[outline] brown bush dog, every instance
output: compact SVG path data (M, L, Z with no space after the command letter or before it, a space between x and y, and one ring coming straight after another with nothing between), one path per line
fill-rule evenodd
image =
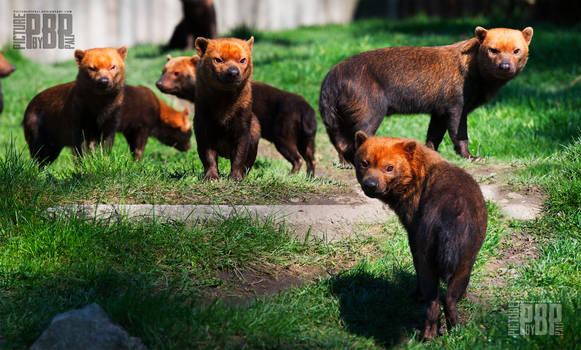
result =
M184 49L190 47L197 37L213 38L217 37L217 27L215 6L212 0L182 0L182 8L184 17L175 28L168 44L162 47L162 53L174 49Z
M199 155L204 167L204 180L219 180L219 175L217 161L218 156L230 159L231 165L230 179L241 180L251 168L256 158L258 142L260 137L260 126L258 120L252 111L252 93L250 84L252 73L252 49L254 38L252 37L247 41L231 38L208 39L204 38L197 38L195 45L200 60L196 68L196 79L194 129Z
M308 175L314 175L316 162L314 158L315 144L315 137L317 126L315 111L303 97L276 88L263 83L252 81L251 85L252 91L252 110L258 119L261 127L261 136L274 144L277 149L292 165L291 174L299 171L302 165L301 156L305 159ZM194 102L195 92L195 67L199 60L199 56L187 57L172 57L168 55L168 60L156 85L162 92L174 95Z
M123 101L125 81L125 69L124 62L128 51L124 46L117 49L111 48L97 48L84 51L80 50L75 50L75 56L79 69L76 81L51 87L43 91L33 98L26 109L23 122L25 135L31 155L39 161L41 166L52 163L58 156L64 146L72 147L74 156L82 156L85 148L93 149L97 143L104 143L108 149L112 146L119 123L119 114Z
M444 308L448 330L459 322L455 303L465 295L473 265L486 234L488 214L484 198L478 185L468 173L443 159L439 154L415 141L398 138L378 137L369 137L362 131L357 131L354 144L356 149L354 161L358 181L367 196L379 199L389 205L395 212L408 233L409 243L417 276L417 287L415 295L427 303L425 326L421 334L422 338L428 339L438 335L439 304L438 295L440 279L448 285L444 300Z
M16 68L9 62L6 60L4 56L0 53L0 78L4 78L8 76L15 71ZM2 86L0 81L0 114L2 113L4 105L3 101Z
M521 72L528 60L528 47L534 31L530 26L521 31L501 28L487 30L477 26L474 38L441 47L393 47L364 52L343 61L333 67L324 79L321 87L319 107L321 115L331 140L339 154L340 161L353 163L354 148L353 143L354 135L359 129L371 135L375 134L384 117L393 114L427 113L431 116L425 145L436 151L447 129L456 152L466 159L474 159L468 148L467 117L470 112L488 101L497 94L501 87Z
M192 132L188 108L181 112L172 108L156 97L154 93L146 87L125 85L124 90L124 97L119 116L117 131L123 133L128 143L133 156L137 160L141 159L148 137L153 136L163 143L182 151L189 150ZM52 87L40 93L29 103L23 123L26 140L32 157L36 159L43 166L49 164L57 158L64 146L73 147L74 142L79 124L78 120L68 118L64 111L65 107L63 101L69 100L76 83L71 82Z
M166 145L173 147L181 151L187 151L190 147L190 141L192 134L191 123L189 117L189 111L187 108L181 112L174 109L160 99L147 87L126 85L125 90L124 102L121 108L120 121L118 131L124 135L129 145L131 153L136 160L141 159L148 137L154 137Z

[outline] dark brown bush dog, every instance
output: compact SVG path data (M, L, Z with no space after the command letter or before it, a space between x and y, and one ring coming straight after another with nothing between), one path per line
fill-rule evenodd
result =
M359 129L371 135L375 134L384 117L394 114L428 113L431 117L425 145L436 151L447 129L457 153L468 159L474 158L468 150L467 116L471 111L490 100L510 80L520 73L528 60L528 47L534 31L530 26L521 31L501 28L487 30L477 26L474 38L442 47L401 47L385 48L361 53L341 62L331 69L322 83L319 106L321 115L331 140L339 154L341 161L353 162L354 149L353 144L354 135Z
M427 307L425 325L421 335L425 340L438 335L439 302L438 294L440 279L448 285L444 300L444 310L449 330L459 322L455 303L465 295L473 265L486 234L488 214L484 198L478 185L471 176L461 169L446 161L436 152L415 141L398 138L376 137L368 137L363 131L358 131L355 136L355 164L358 181L367 196L379 199L389 205L395 212L408 233L409 243L417 276L417 287L415 295L426 302Z

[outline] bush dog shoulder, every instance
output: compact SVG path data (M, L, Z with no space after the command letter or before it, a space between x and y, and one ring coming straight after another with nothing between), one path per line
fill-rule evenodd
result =
M433 338L438 332L439 304L438 300L439 280L444 281L447 285L447 291L444 298L444 309L449 330L458 323L456 302L465 295L474 262L485 237L487 225L487 209L481 190L472 177L463 170L445 160L436 152L415 141L398 138L378 137L369 137L362 131L357 131L354 144L356 151L354 159L358 182L367 196L380 199L393 209L407 231L417 277L416 295L427 302L425 326L421 334L423 338Z
M125 46L117 49L109 48L100 48L83 51L75 50L75 56L79 69L76 81L55 86L43 91L33 98L26 109L23 122L25 136L32 156L36 158L43 166L52 162L58 157L63 147L67 146L72 148L75 155L82 155L84 147L94 148L97 143L104 142L107 147L112 146L119 121L119 114L123 100L125 81L125 68L124 63L127 51Z
M252 55L253 37L247 41L231 38L208 39L199 37L195 43L196 49L200 60L196 68L196 79L194 128L197 144L198 152L204 167L204 180L215 180L219 179L217 160L218 156L230 159L231 165L230 179L241 180L251 168L256 158L257 148L260 135L260 125L252 110L252 93L250 84L252 73Z
M192 133L188 108L181 112L174 109L157 97L149 88L142 86L135 86L125 85L125 91L124 102L121 109L120 120L118 131L124 134L134 158L138 160L142 156L148 137L154 137L166 145L173 147L181 151L187 151L190 147L190 141Z
M355 132L361 130L371 135L376 132L384 117L393 114L427 113L431 115L426 144L430 148L436 151L447 129L457 153L468 159L474 158L468 150L467 116L471 111L490 100L510 80L518 75L524 67L528 58L528 48L534 31L530 26L521 31L501 28L487 30L477 26L474 38L441 47L393 47L364 52L343 61L332 68L323 81L320 94L320 112L331 140L342 161L353 162L354 149L353 140Z
M315 167L314 151L315 147L315 136L317 125L315 111L303 97L276 88L263 83L252 81L251 85L252 91L252 110L258 119L261 127L261 136L273 143L277 149L292 165L291 174L297 172L302 166L301 155L305 161L307 166L307 174L314 175ZM162 92L174 95L194 102L196 81L195 68L199 60L199 56L187 57L172 57L168 55L168 60L156 85Z
M0 78L4 78L8 76L13 72L14 72L15 68L11 63L6 60L4 56L0 53ZM3 103L3 102L2 86L0 82L0 113L2 113L4 104Z

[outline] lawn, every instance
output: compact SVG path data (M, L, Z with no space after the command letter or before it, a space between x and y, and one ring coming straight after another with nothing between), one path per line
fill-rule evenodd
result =
M0 122L0 348L16 349L29 347L57 313L98 301L114 321L151 348L318 349L445 348L580 348L581 338L581 203L581 83L571 84L581 73L581 27L562 27L541 23L511 23L480 19L442 20L419 17L401 21L366 20L348 25L332 25L277 32L236 31L241 36L255 35L254 79L303 95L316 110L321 79L336 62L362 51L395 45L441 45L470 37L475 26L535 27L529 62L523 72L506 86L497 97L468 116L470 148L475 155L486 156L487 162L516 168L510 180L514 187L540 186L548 197L541 217L530 222L513 221L502 215L496 204L489 202L489 230L472 275L468 298L458 303L461 326L427 343L419 342L415 332L422 324L422 307L407 296L415 284L415 274L405 232L396 220L355 229L347 240L332 243L321 240L296 241L291 230L276 218L265 220L240 215L213 222L200 222L189 226L179 222L105 222L49 217L45 208L60 203L280 203L294 197L306 201L348 191L347 185L333 177L335 155L319 118L317 149L321 177L309 178L302 173L289 177L290 163L262 155L245 182L202 183L202 167L194 148L184 154L150 139L141 162L132 161L124 137L118 134L112 154L94 153L75 166L69 151L65 149L56 163L40 171L29 157L20 124L27 102L42 89L75 79L76 66L73 60L57 64L39 64L23 59L18 52L8 50L5 55L19 70L3 81L5 106ZM563 333L559 336L508 336L508 313L512 303L540 301L562 304ZM166 60L153 45L129 48L127 83L153 87ZM394 116L385 120L377 134L424 139L429 119L428 115ZM275 294L251 289L254 282L271 279L290 286ZM475 167L455 155L447 135L440 149L445 158L466 167ZM228 174L229 163L220 161L221 174ZM175 50L172 55L192 54Z

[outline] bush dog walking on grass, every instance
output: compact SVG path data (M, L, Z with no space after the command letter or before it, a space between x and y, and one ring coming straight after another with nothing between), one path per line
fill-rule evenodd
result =
M301 155L305 160L307 167L307 174L314 175L315 167L314 152L315 148L316 118L315 112L303 97L276 88L263 83L252 81L251 85L252 91L252 110L258 119L261 127L261 136L274 144L277 149L292 165L291 174L297 172L302 166ZM199 56L189 57L172 57L168 55L168 60L163 70L162 75L156 84L161 91L194 102L196 81L195 68L199 60Z
M251 168L256 158L258 142L260 137L260 125L252 110L252 95L250 82L252 74L252 49L254 38L252 37L247 41L231 38L209 39L198 37L195 44L200 60L196 68L196 80L194 130L197 142L198 152L204 167L204 180L218 180L219 176L217 160L219 156L230 159L231 165L230 179L241 180Z
M321 89L319 106L321 115L331 140L339 154L339 160L353 162L354 151L353 142L355 132L361 130L371 135L375 134L384 117L393 114L428 113L431 117L425 145L436 151L447 129L457 154L468 159L474 158L468 150L467 114L496 95L502 86L521 72L528 60L528 47L534 31L530 26L521 31L501 28L487 30L477 26L474 38L441 47L393 47L364 52L343 61L332 68L323 81Z
M124 62L128 51L124 46L118 49L110 48L97 48L84 51L80 50L75 50L75 56L79 69L76 81L52 87L43 91L33 98L26 109L23 122L25 136L31 155L41 162L42 166L52 163L58 156L64 146L72 147L74 155L83 155L83 147L94 148L97 143L104 142L107 147L112 146L119 123L119 114L123 101L125 81L125 69Z
M131 151L135 159L139 160L143 153L148 137L153 136L163 143L182 151L187 151L190 147L190 141L192 133L189 112L187 108L181 112L174 109L158 98L155 95L149 88L142 86L135 86L125 85L125 91L124 102L121 109L120 121L118 132L123 133L129 145Z
M355 136L355 152L354 162L358 181L367 196L379 199L389 205L396 213L407 232L417 278L416 296L427 303L425 325L421 334L422 338L428 339L438 335L438 323L440 306L438 300L439 281L443 280L448 286L444 299L444 308L448 329L458 323L456 304L465 294L474 262L485 237L488 215L485 202L479 187L472 177L463 170L446 161L436 152L415 141L398 138L378 137L369 137L362 131L358 131Z
M3 78L8 76L13 72L14 72L16 68L6 60L2 54L0 52L0 78ZM4 104L3 103L3 102L2 86L0 82L0 114L2 113Z

